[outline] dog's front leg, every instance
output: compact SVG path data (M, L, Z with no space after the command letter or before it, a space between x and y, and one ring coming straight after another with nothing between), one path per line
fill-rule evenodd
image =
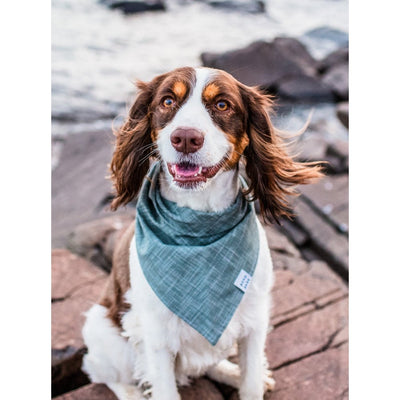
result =
M146 347L146 353L149 376L150 383L151 385L152 399L157 400L180 400L180 396L177 389L175 375L175 370L174 366L175 362L175 356L169 351L167 347L159 347L149 344Z
M247 337L242 338L239 342L239 355L240 377L240 383L239 392L240 400L262 400L265 391L273 389L275 383L271 376L271 374L267 368L267 362L264 351L264 347L266 338L266 330L260 329L252 330Z

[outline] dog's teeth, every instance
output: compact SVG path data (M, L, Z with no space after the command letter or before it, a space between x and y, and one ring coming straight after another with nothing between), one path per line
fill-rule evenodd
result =
M196 177L197 175L201 174L202 170L202 167L200 167L198 173L197 172Z

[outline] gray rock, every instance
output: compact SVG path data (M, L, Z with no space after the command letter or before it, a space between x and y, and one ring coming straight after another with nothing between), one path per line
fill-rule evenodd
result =
M206 3L211 6L215 8L226 9L226 10L253 13L262 13L266 12L266 6L264 1L258 0L245 1L231 0L207 0Z
M317 58L321 58L325 57L330 53L338 49L343 47L348 46L348 34L340 30L326 26L322 26L311 30L302 35L299 39L310 49L312 49L312 55Z
M349 103L347 102L342 102L337 105L336 112L338 118L344 126L348 129L349 127Z
M273 90L282 79L294 76L314 76L316 72L316 64L303 45L295 39L289 38L278 38L271 42L267 42L261 41L255 42L244 48L220 54L214 53L202 53L201 58L204 66L222 69L230 73L238 80L247 85L259 85L267 89Z
M102 131L83 133L69 136L64 142L58 165L52 172L52 247L65 247L68 235L78 225L102 217L116 214L108 210L103 200L109 198L112 188L111 182L105 177L109 175L107 166L111 159L113 148L113 136L111 131ZM122 208L115 213L127 213Z
M322 73L339 64L348 64L349 60L349 51L348 47L343 47L331 53L318 63L318 71Z
M118 236L118 232L123 230L133 221L133 217L130 213L126 215L115 215L88 222L77 226L71 233L68 239L68 249L77 254L89 260L106 271L110 271L115 240L116 236Z
M335 98L330 87L314 77L302 75L304 76L295 76L287 78L283 78L278 84L277 90L279 97L285 100L301 102L334 102Z
M327 71L322 77L322 82L327 86L331 88L332 92L336 95L339 100L348 100L349 94L348 69L348 63L342 63L334 66Z
M160 0L149 0L145 1L108 1L107 4L111 9L117 9L121 10L125 14L131 14L143 12L148 11L165 11L166 7L164 1Z

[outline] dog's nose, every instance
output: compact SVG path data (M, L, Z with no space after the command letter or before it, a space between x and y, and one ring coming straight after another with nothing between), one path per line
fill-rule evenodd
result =
M196 129L190 128L177 128L172 134L170 139L173 147L178 151L186 154L195 152L200 149L203 145L204 141L204 137L202 133Z

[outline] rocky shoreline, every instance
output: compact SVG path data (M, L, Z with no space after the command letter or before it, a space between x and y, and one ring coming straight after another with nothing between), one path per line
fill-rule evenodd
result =
M327 176L316 184L299 188L300 196L294 201L295 219L281 221L281 226L265 227L272 252L276 276L272 322L273 330L269 337L266 347L278 388L264 398L273 400L298 399L348 399L347 371L348 221L348 137L326 133L330 121L311 122L309 129L299 140L294 148L298 159L304 161L327 161ZM103 129L53 139L52 206L52 286L52 378L53 396L59 400L116 399L104 385L91 385L80 369L84 348L80 333L83 320L81 315L99 296L110 268L111 256L116 238L135 215L134 203L114 214L107 208L112 195L107 166L111 158L113 138L112 131ZM276 96L278 116L287 105L295 108L305 103L318 106L322 102L336 108L336 118L346 131L349 127L348 90L348 47L344 46L320 60L315 60L298 39L279 37L270 42L258 41L243 48L223 53L202 53L201 58L204 65L225 69L246 84L257 85ZM182 400L199 399L238 399L237 391L201 377L190 388L181 388Z

